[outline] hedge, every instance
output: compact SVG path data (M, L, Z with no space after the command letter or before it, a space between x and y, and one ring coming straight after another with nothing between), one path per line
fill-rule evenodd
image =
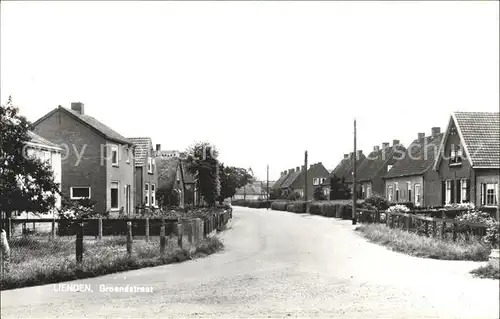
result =
M272 210L285 211L287 210L287 202L281 201L276 201L271 203L271 208Z
M271 206L272 201L268 201L250 200L243 200L239 199L241 200L234 200L232 201L232 205L236 206L240 206L254 208L270 208Z
M300 201L294 201L287 204L286 211L290 212L299 213L305 213L306 211L306 202Z

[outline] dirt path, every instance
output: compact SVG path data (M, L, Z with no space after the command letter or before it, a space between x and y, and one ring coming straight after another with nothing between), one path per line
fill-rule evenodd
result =
M224 252L201 259L180 264L144 269L78 281L92 286L94 292L59 292L51 285L1 292L2 318L106 317L110 318L197 317L302 317L369 318L499 318L499 281L473 278L467 273L481 263L431 260L412 257L392 252L382 247L369 243L352 231L353 227L350 222L316 216L234 207L232 227L222 236L226 246ZM99 284L114 286L126 284L152 287L154 292L98 292Z

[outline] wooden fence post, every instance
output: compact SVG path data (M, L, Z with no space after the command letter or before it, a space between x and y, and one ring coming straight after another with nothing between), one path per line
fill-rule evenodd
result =
M160 252L161 256L164 256L165 250L165 225L161 225L160 234Z
M433 238L436 237L437 224L435 220L434 222L433 220L432 225L433 231L432 229Z
M446 222L443 221L441 225L441 238L444 239L446 238L445 230L446 226Z
M457 237L456 226L458 224L454 223L453 224L453 241L456 241Z
M132 225L131 221L128 221L127 224L127 252L130 257L132 253Z
M98 239L101 240L102 240L103 232L103 221L101 215L98 220Z
M55 239L56 235L55 219L55 216L52 220L51 225L51 238L54 239Z
M427 220L425 220L425 234L428 238L429 236L429 221Z
M145 222L145 238L146 242L149 242L149 236L150 230L149 221L149 217L146 217Z
M81 263L83 258L83 222L79 222L75 225L77 225L76 244L76 259L77 263Z

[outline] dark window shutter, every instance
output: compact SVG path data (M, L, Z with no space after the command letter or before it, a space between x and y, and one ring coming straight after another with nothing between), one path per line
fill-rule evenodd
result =
M470 202L471 194L470 195L471 188L470 181L468 178L466 181L466 202Z
M442 181L442 205L445 205L446 201L446 181Z
M457 203L461 203L461 186L462 182L461 180L457 180Z
M412 196L412 192L410 188L408 191L408 200L409 202L413 202Z
M451 194L451 203L455 203L455 190L454 185L455 183L454 182L456 181L452 180L451 181L451 190L450 188Z

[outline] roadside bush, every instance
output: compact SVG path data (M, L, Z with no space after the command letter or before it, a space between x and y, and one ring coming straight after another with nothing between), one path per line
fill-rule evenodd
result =
M396 203L391 203L390 206L402 205L407 207L408 208L410 209L408 210L414 210L415 208L415 204L412 202L400 202Z
M377 210L384 211L390 207L389 202L383 197L379 195L374 195L364 200L363 205L364 203L365 207L369 205Z
M287 197L288 200L291 201L295 201L301 199L301 198L300 194L299 194L295 192L291 192Z
M483 243L487 245L491 248L498 248L500 241L500 226L499 222L492 218L489 213L482 211L474 210L470 210L456 217L455 220L469 222L474 223L478 223L487 224L488 226L486 234L482 239ZM468 226L460 225L457 229L461 232L465 232L469 231Z
M333 202L325 202L323 205L323 212L325 216L330 217L335 217L336 213L336 208L337 204Z
M325 215L323 210L324 208L324 204L320 202L314 202L310 204L309 209L310 214L319 215Z
M245 200L233 200L231 204L234 206L245 206L246 202L245 204Z
M302 201L297 201L295 202L287 204L286 211L290 212L299 213L305 213L306 211L306 202Z
M283 201L276 201L271 203L271 208L272 210L285 211L287 210L287 207L288 203Z

